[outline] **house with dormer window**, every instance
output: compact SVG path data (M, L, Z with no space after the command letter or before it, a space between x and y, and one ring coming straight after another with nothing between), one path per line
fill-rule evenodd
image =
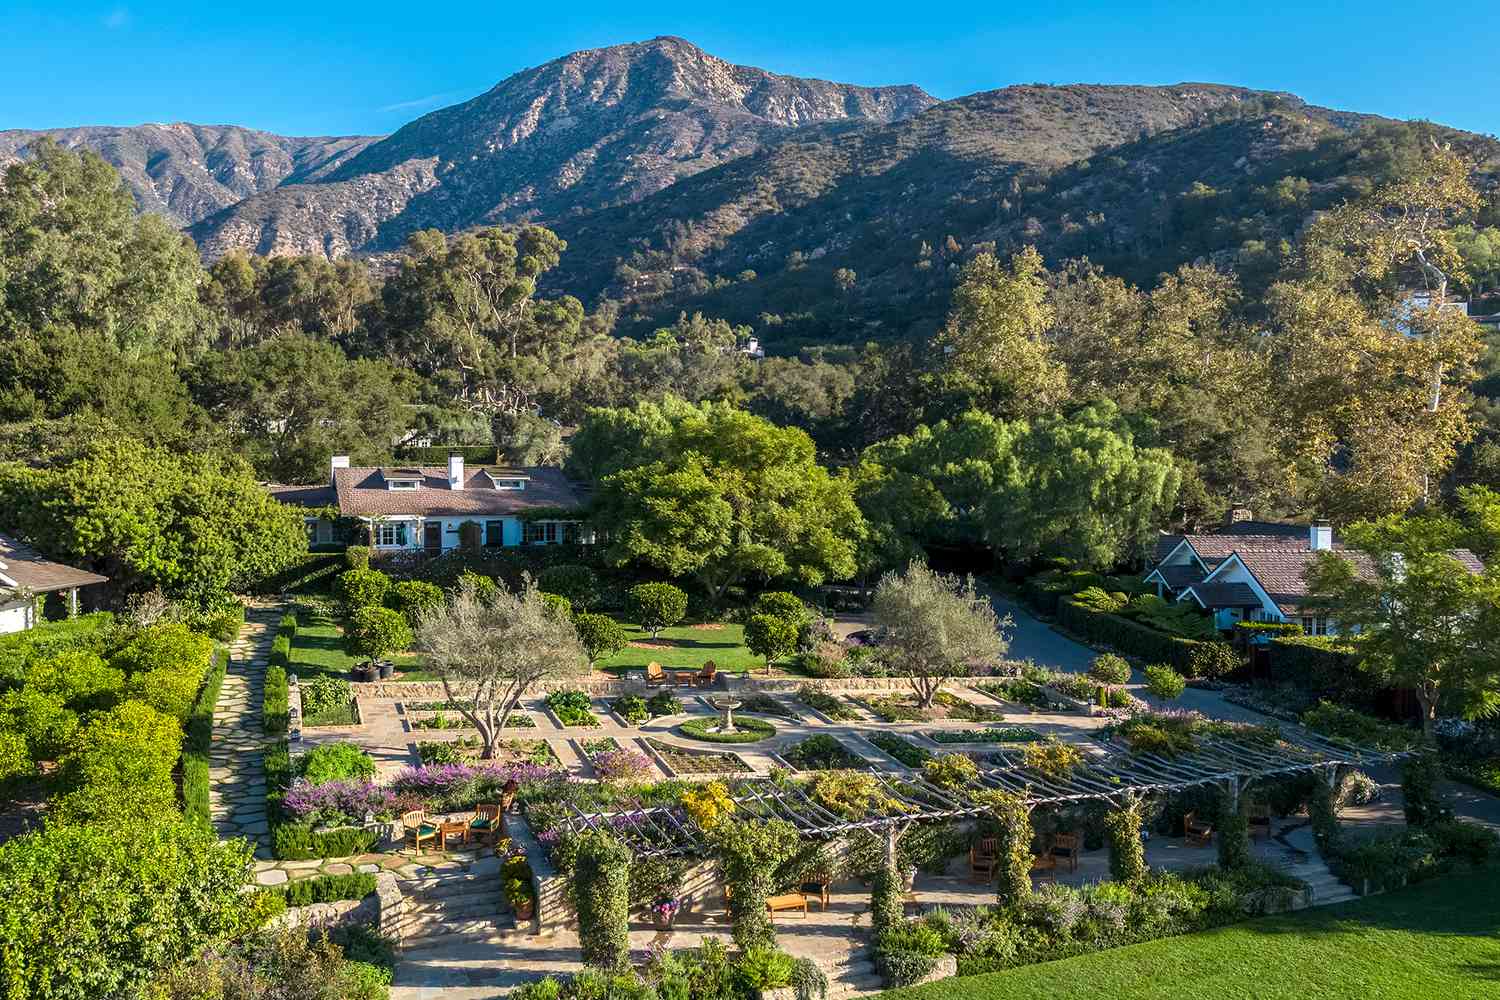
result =
M1239 621L1288 622L1299 624L1307 635L1337 635L1338 624L1304 606L1310 595L1305 575L1322 552L1331 552L1353 563L1356 575L1371 576L1375 569L1366 553L1345 549L1326 520L1307 524L1255 521L1245 511L1236 511L1219 531L1164 535L1157 541L1151 567L1143 580L1155 586L1159 596L1193 604L1212 615L1219 629L1231 629ZM1455 549L1450 554L1471 573L1483 573L1484 563L1469 549Z
M356 519L364 524L371 546L379 551L441 553L467 544L485 547L592 543L592 536L578 515L584 505L578 488L556 468L466 467L463 456L451 455L446 466L350 467L348 456L333 456L327 487L269 485L271 495L282 502L321 510L306 517L310 544L334 542L337 530L334 520L321 511L333 507L342 518Z

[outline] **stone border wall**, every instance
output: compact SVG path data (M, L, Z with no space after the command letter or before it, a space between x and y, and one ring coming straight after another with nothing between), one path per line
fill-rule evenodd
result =
M763 691L769 693L792 693L805 684L832 692L871 692L910 691L910 683L904 678L858 678L830 679L803 677L769 677L720 673L725 685L709 689L690 688L678 686L647 686L643 682L617 677L549 681L539 684L529 691L527 697L539 697L556 690L583 690L594 698L611 698L630 693L646 696L661 690L717 693ZM440 681L392 681L352 682L355 697L402 700L442 700L446 698ZM955 682L962 683L963 678L955 678Z

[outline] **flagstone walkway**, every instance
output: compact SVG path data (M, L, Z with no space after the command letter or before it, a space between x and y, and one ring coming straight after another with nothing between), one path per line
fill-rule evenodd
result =
M210 808L216 833L223 839L246 837L256 844L255 856L259 859L270 859L265 799L266 789L263 762L266 739L261 723L264 675L281 610L279 606L251 606L247 612L246 622L231 648L229 666L215 706L212 743L210 750Z

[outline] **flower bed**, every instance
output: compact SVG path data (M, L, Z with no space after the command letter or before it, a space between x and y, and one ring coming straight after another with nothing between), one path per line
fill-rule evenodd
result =
M1003 721L1005 715L1000 710L978 705L950 692L938 692L934 697L934 701L943 708L948 718L974 722L988 722Z
M856 700L884 722L912 722L929 720L933 714L929 711L913 704L913 699L909 696L887 695L889 696L864 696Z
M976 729L927 731L924 735L935 742L942 744L967 743L1018 743L1031 742L1041 739L1040 734L1031 728L1016 726Z
M905 766L915 768L920 767L928 760L933 759L933 754L928 750L901 736L882 732L861 733L861 736L882 751Z
M510 766L520 764L534 764L540 766L556 766L560 764L555 754L545 740L535 739L498 740L495 753L503 755L491 763L501 766ZM424 741L417 744L418 757L423 764L459 764L478 761L481 748L478 740L470 737L449 741Z
M471 724L467 718L461 715L448 715L444 709L438 709L432 715L406 717L408 728L414 731L428 730L435 731L447 731L472 728ZM535 720L526 712L513 712L506 720L505 729L536 729ZM415 706L406 706L408 710L415 710Z
M819 770L866 770L871 767L864 759L852 753L833 737L826 734L819 734L803 740L781 754L782 758L793 767L801 771Z
M565 774L560 768L529 763L512 764L456 764L426 765L406 769L396 775L386 789L399 796L409 795L417 798L429 812L450 812L469 809L481 802L498 802L507 782L513 780L523 783L557 780Z
M698 751L690 752L648 737L644 741L672 773L683 775L751 773L753 769L742 759L735 754L724 752Z
M1036 708L1048 708L1051 702L1045 689L1042 685L1024 677L1017 677L982 682L974 684L975 689L990 696L1006 702Z
M800 715L778 699L770 695L762 693L739 695L740 705L734 712L754 713L774 716L795 722L802 720ZM712 703L704 699L700 699L712 707Z
M720 725L721 720L718 716L709 718L696 718L685 721L678 728L683 736L712 743L737 744L761 741L775 735L776 730L773 725L761 719L735 717L736 732L731 733L711 732L711 728Z

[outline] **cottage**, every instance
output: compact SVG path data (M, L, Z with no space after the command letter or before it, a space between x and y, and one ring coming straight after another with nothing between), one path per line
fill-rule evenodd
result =
M1164 535L1158 541L1152 566L1145 578L1165 598L1191 602L1214 615L1217 627L1228 630L1238 621L1295 622L1309 635L1336 634L1338 624L1303 607L1309 595L1306 573L1320 553L1330 551L1354 563L1357 574L1374 572L1366 554L1344 549L1326 520L1303 525L1255 521L1239 510L1219 532ZM1483 572L1483 563L1469 549L1456 549L1451 554L1473 573Z
M446 466L351 467L347 456L332 457L328 486L267 486L273 496L284 503L320 510L306 518L310 544L338 542L336 522L326 511L363 522L371 545L378 551L440 553L467 544L487 547L587 543L593 539L579 517L583 504L578 488L556 468L466 467L462 456L451 455Z
M14 538L0 533L0 633L13 633L32 628L37 622L38 599L50 593L61 593L69 614L75 614L79 608L78 593L80 588L108 582L106 577L45 559L35 550Z

